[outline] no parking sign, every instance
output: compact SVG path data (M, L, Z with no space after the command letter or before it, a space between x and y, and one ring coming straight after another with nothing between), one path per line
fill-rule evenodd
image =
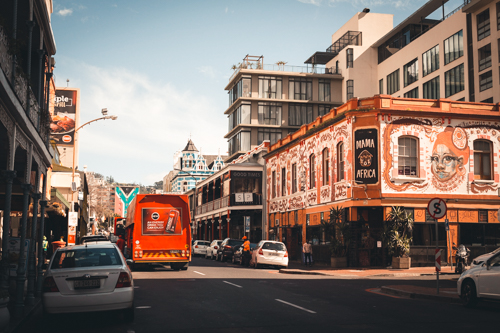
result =
M427 210L430 216L435 219L439 219L443 218L446 214L447 210L447 206L445 201L443 199L439 198L434 198L429 201L427 208Z

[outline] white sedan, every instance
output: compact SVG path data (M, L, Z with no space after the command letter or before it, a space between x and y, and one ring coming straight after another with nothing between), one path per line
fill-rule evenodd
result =
M193 256L197 255L204 256L206 253L207 248L210 244L210 242L208 241L200 240L196 240L193 245L192 248L192 254Z
M82 245L70 246L57 249L44 275L42 299L44 314L51 314L119 310L123 311L125 321L134 321L134 285L131 273L122 254L115 244L108 242L101 242Z
M254 268L259 268L264 265L278 266L284 268L288 268L288 253L285 244L277 241L264 240L259 242L256 248L252 252L252 260L251 262Z
M208 246L206 250L205 259L211 258L209 259L214 259L217 253L218 248L222 242L222 240L213 240L209 247Z

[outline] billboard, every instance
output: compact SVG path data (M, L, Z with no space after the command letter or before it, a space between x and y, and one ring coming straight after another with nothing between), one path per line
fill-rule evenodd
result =
M182 224L181 219L180 208L142 208L142 235L182 235Z
M78 114L79 90L72 88L59 88L55 90L54 105L54 112L52 116L52 120L50 126L51 137L57 145L67 145L74 146L74 140L75 130L78 119Z

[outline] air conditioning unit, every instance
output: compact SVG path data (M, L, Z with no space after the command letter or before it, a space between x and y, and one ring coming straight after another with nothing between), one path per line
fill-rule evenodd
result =
M76 182L72 182L71 184L71 188L73 192L76 192L77 190Z

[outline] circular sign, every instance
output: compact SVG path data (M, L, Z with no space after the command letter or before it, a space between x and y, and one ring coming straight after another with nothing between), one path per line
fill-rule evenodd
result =
M430 216L435 219L439 219L443 218L446 214L447 210L447 208L446 204L444 200L440 198L434 198L429 201L427 208L427 210Z
M158 220L159 216L159 213L155 212L154 212L151 217L152 217L153 220Z
M68 143L72 141L72 139L70 135L65 135L62 137L62 141L66 143Z

